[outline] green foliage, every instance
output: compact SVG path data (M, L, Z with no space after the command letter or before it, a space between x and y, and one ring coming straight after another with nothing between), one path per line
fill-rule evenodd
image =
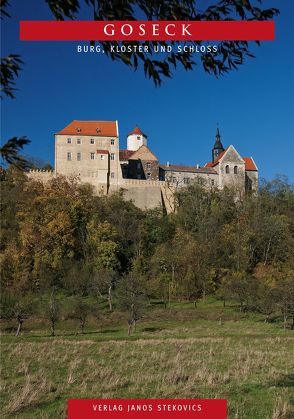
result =
M1 287L6 293L44 295L57 286L65 295L85 298L90 296L107 304L110 313L122 304L132 325L129 296L122 288L137 281L145 287L143 294L150 299L158 299L169 305L174 301L187 300L195 302L215 293L224 301L233 300L237 302L241 311L251 310L263 313L268 320L271 315L277 314L288 319L292 318L291 311L286 304L279 284L293 277L294 217L294 203L292 186L279 179L263 185L259 195L248 195L236 201L233 190L208 191L199 185L193 184L177 193L177 212L166 216L158 209L143 212L124 199L121 193L105 196L94 196L92 188L88 185L81 185L74 179L56 178L45 184L27 179L23 173L12 167L1 176L3 196L1 210ZM138 299L138 309L142 306L139 292Z

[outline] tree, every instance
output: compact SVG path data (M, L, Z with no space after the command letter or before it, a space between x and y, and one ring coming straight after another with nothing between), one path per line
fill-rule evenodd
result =
M276 294L277 304L283 316L284 330L287 326L287 321L288 317L292 317L292 321L291 328L293 331L294 327L294 277L290 275L290 277L283 280L278 283L276 290Z
M73 308L71 315L71 317L78 320L80 325L81 333L83 334L87 319L91 311L91 306L88 301L84 298L79 296L75 296L77 297L74 297Z
M232 299L239 303L239 308L240 312L243 312L245 308L250 308L250 304L256 297L257 289L257 285L253 278L245 272L240 272L236 271L229 274L227 278L223 281L222 285L221 294L223 298Z
M57 299L56 292L56 290L53 286L52 290L48 303L46 314L48 319L49 319L51 326L51 336L53 337L55 336L55 332L56 324L59 318L60 311L60 307L59 302Z
M142 0L109 0L85 0L86 5L90 8L94 20L127 20L132 21L140 19L152 20L181 21L190 20L194 21L229 20L241 19L256 20L270 20L280 12L275 8L264 9L259 7L263 0L219 0L211 1L205 10L200 10L195 0L160 0L156 1ZM192 52L175 50L169 54L164 53L153 59L152 48L159 45L164 47L168 45L166 41L147 41L142 44L151 47L148 52L122 52L116 52L111 49L111 44L119 46L120 42L99 42L108 57L114 61L120 61L135 70L139 68L141 62L146 77L152 79L157 86L161 84L163 78L171 77L174 70L181 66L188 71L193 70L198 63L195 59L196 54ZM250 51L249 43L245 41L224 41L219 43L217 52L206 52L201 55L201 63L205 72L217 76L225 74L243 64L246 57L255 57ZM77 19L80 11L84 4L83 0L45 0L54 16L58 20ZM18 64L19 56L5 57L0 73L7 77L1 77L1 84L6 95L13 97L13 81L19 71ZM9 16L7 11L8 1L4 0L1 4L1 12L5 17ZM196 48L202 45L203 41L195 41L190 44ZM122 42L127 45L138 46L141 42ZM180 42L171 42L172 46L177 46ZM11 69L11 61L14 57L13 67Z
M136 326L137 322L142 316L144 312L144 303L146 294L142 279L138 276L132 272L123 277L119 282L116 291L116 296L118 300L119 307L125 312L127 318L128 328L128 337L131 333L131 329L133 325L136 332Z
M33 314L35 308L36 302L34 296L30 294L22 295L10 292L2 292L1 295L0 315L1 319L10 320L15 319L17 322L16 338L22 330L23 324L26 319Z
M20 150L22 150L24 146L30 143L30 140L25 137L14 137L7 141L0 149L0 156L4 163L10 164L16 167L21 170L25 170L32 167L31 163L27 161L24 157L19 154Z

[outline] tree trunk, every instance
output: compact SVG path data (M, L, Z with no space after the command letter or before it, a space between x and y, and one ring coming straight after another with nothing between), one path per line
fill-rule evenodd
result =
M293 313L292 320L291 330L294 330L294 315Z
M223 299L223 306L225 309L226 305L226 301L227 300Z
M283 324L284 330L286 330L287 322L287 317L284 313L284 320Z
M136 332L136 326L137 322L135 319L133 323L134 325L134 332Z
M195 299L194 304L194 308L196 308L197 302Z
M15 336L17 337L21 331L23 322L23 319L19 316L17 316L18 326L17 331Z
M131 332L131 323L128 323L128 336L130 336Z
M52 320L51 323L51 336L54 337L55 335L55 321Z
M206 298L206 291L205 282L203 282L202 297L204 301Z
M108 291L108 299L109 307L109 311L112 312L112 292L111 294L112 289L112 285L110 285Z

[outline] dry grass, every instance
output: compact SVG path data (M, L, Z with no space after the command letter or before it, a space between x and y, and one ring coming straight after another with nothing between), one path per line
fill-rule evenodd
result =
M3 344L2 355L5 366L2 376L3 411L7 417L63 417L67 399L74 397L102 397L106 398L121 397L165 397L170 398L185 397L220 397L229 399L230 413L231 418L274 419L291 418L290 399L294 389L284 384L293 372L293 358L289 357L292 343L291 338L268 338L236 339L232 337L202 339L188 337L184 339L171 338L129 341L111 341L103 342L57 339L46 342L24 342Z

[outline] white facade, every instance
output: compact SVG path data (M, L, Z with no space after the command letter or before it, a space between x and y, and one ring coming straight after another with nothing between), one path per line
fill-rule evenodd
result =
M127 138L127 149L131 151L136 151L143 145L147 146L147 138L144 134L140 133L131 133Z

